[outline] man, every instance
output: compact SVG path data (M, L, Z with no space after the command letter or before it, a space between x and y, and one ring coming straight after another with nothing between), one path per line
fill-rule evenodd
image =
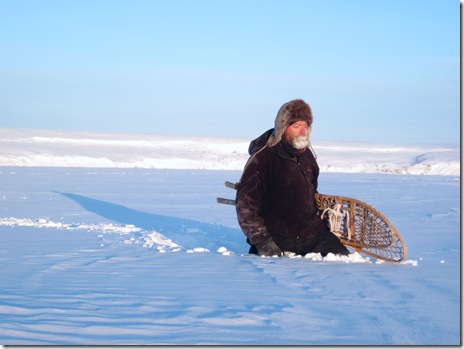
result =
M282 105L275 119L275 127L251 142L249 152L251 156L246 165L237 189L236 207L239 224L247 237L247 242L251 245L250 252L264 256L282 256L284 252L291 252L301 256L311 252L320 253L323 257L330 253L348 256L349 252L336 236L329 231L326 225L319 216L315 198L317 191L319 168L315 157L310 149L310 140L313 118L309 105L299 98Z

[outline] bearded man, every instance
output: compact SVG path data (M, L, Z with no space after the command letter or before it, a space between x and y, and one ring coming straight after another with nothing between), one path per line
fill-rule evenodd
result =
M237 187L236 208L239 223L250 245L250 253L258 254L262 256L281 256L286 252L302 255L312 252L325 256L330 253L348 256L349 252L336 236L332 234L318 214L318 209L315 199L318 184L319 168L311 148L310 140L313 118L309 105L301 99L296 99L282 105L277 114L274 128L266 132L251 143L249 149L250 157L245 167L240 181Z

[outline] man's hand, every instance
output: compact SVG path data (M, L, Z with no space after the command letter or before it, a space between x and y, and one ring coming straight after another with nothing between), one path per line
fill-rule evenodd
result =
M282 256L282 252L278 246L275 243L271 237L267 238L261 242L255 245L257 249L260 256L267 256L271 257L274 256L278 256L278 257Z

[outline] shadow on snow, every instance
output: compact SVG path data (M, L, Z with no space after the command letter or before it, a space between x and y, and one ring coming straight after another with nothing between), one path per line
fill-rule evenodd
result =
M219 247L224 246L229 250L238 253L247 253L247 248L243 234L240 230L221 225L217 225L193 220L138 211L124 206L103 201L75 194L69 193L55 192L77 203L85 209L98 215L124 225L133 225L143 230L159 232L169 239L181 246L187 249L199 247L207 248L211 251L216 251Z

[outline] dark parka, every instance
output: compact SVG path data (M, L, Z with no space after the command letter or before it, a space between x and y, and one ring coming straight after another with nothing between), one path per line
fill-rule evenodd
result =
M319 168L312 152L308 148L299 153L283 140L271 147L266 146L256 151L267 139L272 129L250 144L250 153L254 153L250 158L244 170L238 189L236 199L236 207L239 224L247 237L251 245L257 244L270 236L282 250L299 253L297 240L302 239L309 243L315 240L328 229L318 215L318 210L315 200L315 195L317 191Z
M318 215L318 209L314 198L317 192L319 169L313 152L308 148L297 150L282 138L286 129L297 121L306 121L308 128L308 143L311 134L313 117L309 105L301 99L296 99L282 105L276 116L274 128L266 132L255 140L251 142L249 152L251 156L246 165L238 187L236 199L236 207L239 224L247 237L251 246L250 253L259 253L257 247L267 246L271 249L269 253L277 252L272 244L277 245L281 252L287 251L302 255L312 252L320 253L324 256L329 253L345 255L349 253L337 237L328 230L326 225Z

